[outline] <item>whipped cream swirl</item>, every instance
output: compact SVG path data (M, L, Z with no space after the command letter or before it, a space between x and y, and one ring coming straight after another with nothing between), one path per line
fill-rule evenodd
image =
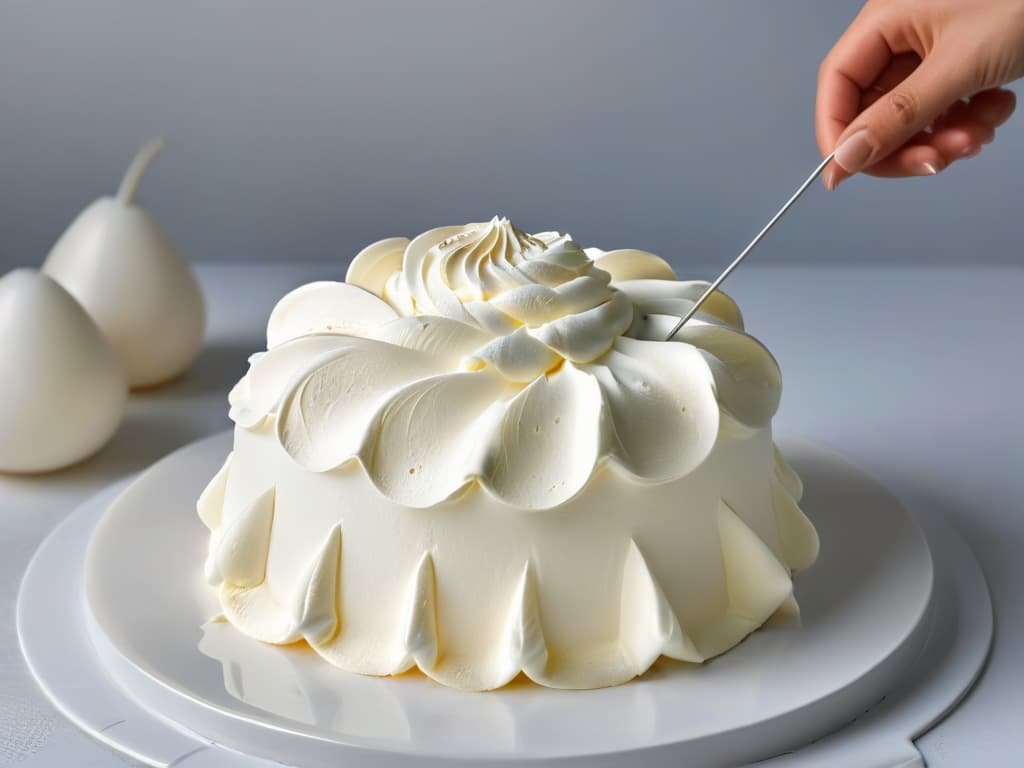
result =
M404 314L443 316L481 329L494 336L493 340L467 359L466 366L475 370L490 364L511 381L527 383L566 360L578 363L588 362L604 354L633 321L633 304L622 294L610 288L611 276L597 266L573 240L557 233L524 234L505 219L492 219L488 224L434 229L414 239L405 250L400 272L396 272L387 297Z
M283 449L310 471L328 471L357 460L381 492L407 506L424 507L442 502L475 483L509 505L550 509L577 494L605 461L614 461L639 479L660 483L683 476L706 459L718 436L722 410L733 425L759 427L768 424L778 405L781 386L779 368L766 348L744 332L739 310L729 297L717 292L670 343L661 339L708 285L701 281L679 282L666 262L646 251L581 249L567 234L524 234L505 219L431 230L411 240L393 238L374 243L354 258L344 283L312 283L283 297L268 324L268 352L255 356L249 372L231 393L231 416L242 429L276 428Z

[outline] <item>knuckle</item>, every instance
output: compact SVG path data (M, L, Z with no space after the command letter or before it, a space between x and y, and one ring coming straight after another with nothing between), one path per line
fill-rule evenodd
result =
M911 125L916 121L920 112L920 100L913 92L898 89L890 92L886 97L889 111L899 124L904 127Z

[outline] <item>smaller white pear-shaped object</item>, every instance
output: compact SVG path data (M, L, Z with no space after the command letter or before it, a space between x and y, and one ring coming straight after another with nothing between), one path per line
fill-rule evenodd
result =
M57 282L35 270L19 269L0 279L0 469L6 472L44 472L70 465L95 453L109 441L122 421L128 389L117 357L109 343L83 307Z
M187 370L199 352L205 325L205 308L201 292L193 272L152 216L135 203L136 190L145 171L162 146L157 140L143 147L126 173L116 197L103 197L86 208L55 243L43 266L43 271L62 284L86 309L115 348L132 389L162 384Z

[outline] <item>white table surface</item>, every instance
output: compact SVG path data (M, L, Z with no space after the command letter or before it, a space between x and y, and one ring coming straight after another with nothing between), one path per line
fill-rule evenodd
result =
M931 767L1021 765L1021 709L1024 704L1024 507L1019 489L1024 481L1024 319L1024 269L801 267L771 268L753 264L738 271L727 287L743 308L749 329L770 347L781 363L786 387L777 423L832 445L876 475L915 512L945 514L975 550L990 583L996 618L996 638L989 666L975 690L948 719L917 742ZM287 290L312 279L342 278L342 265L202 265L198 269L211 311L206 345L193 371L168 387L132 396L126 421L112 443L92 460L54 475L0 479L0 765L105 767L134 764L74 730L41 696L25 669L15 637L14 606L20 575L40 540L76 505L119 477L143 469L162 455L197 438L229 427L225 394L245 369L247 355L262 347L262 329L274 301Z

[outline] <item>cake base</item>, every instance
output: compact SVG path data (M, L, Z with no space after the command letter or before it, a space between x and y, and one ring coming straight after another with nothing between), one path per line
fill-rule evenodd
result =
M28 664L55 705L86 731L152 765L258 765L263 758L294 765L416 766L500 760L550 766L584 758L587 765L731 764L765 758L808 744L859 717L856 725L784 759L787 764L809 754L824 760L833 745L870 750L879 765L891 764L970 687L987 654L993 628L987 590L975 561L959 539L935 520L928 523L928 541L894 498L840 458L800 439L781 440L807 484L806 507L822 538L820 563L797 580L797 595L803 610L802 627L784 623L762 629L730 653L701 667L661 661L641 679L617 688L578 692L550 690L519 682L496 692L469 695L441 687L418 675L379 680L331 669L303 646L271 647L245 638L225 624L202 624L218 611L215 596L201 581L206 532L191 512L195 497L226 451L231 438L224 433L181 450L144 473L114 505L115 522L95 538L87 601L81 586L86 547L98 520L114 499L113 489L82 507L46 540L26 573L18 606L19 633ZM215 748L212 742L249 751L252 757ZM940 568L934 580L929 542ZM862 713L885 696L887 701L862 717Z

